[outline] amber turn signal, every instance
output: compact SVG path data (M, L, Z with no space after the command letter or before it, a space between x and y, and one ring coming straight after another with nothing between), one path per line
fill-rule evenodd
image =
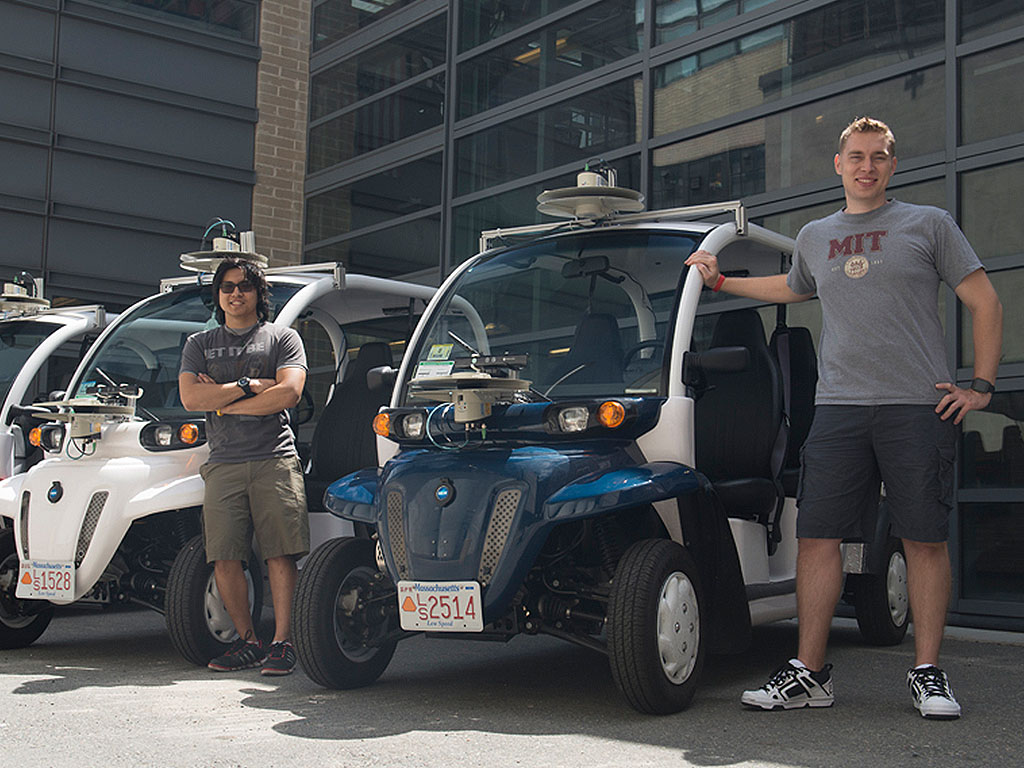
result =
M200 432L198 426L193 423L186 423L181 425L178 431L178 437L181 442L187 445L194 445L200 439Z
M30 444L35 447L39 447L41 444L41 426L36 426L30 430L28 439Z
M374 418L372 423L373 429L376 434L388 438L390 430L390 415L387 413L379 413Z
M624 405L616 401L606 401L599 406L597 415L599 423L605 427L610 428L617 428L623 423L626 414Z

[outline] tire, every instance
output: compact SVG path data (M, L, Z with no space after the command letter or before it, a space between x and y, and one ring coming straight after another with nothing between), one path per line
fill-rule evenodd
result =
M165 618L172 645L186 660L203 667L213 658L225 652L238 635L219 595L214 577L213 565L207 563L202 535L196 535L178 553L170 570L165 599ZM258 626L263 604L263 577L256 560L244 566L249 586L250 604L254 626Z
M652 539L637 542L629 547L618 564L612 586L608 614L607 630L609 658L614 681L630 705L641 712L651 714L670 714L684 709L692 699L701 675L705 653L705 631L701 624L703 598L695 564L687 551L671 540Z
M55 607L45 600L26 600L17 598L15 594L20 568L13 528L1 528L0 533L0 649L15 649L29 646L42 635L53 617Z
M863 639L871 645L884 646L898 645L904 640L910 620L909 601L907 589L907 567L902 545L899 539L891 536L887 541L884 561L885 569L881 574L858 574L853 585L853 593L856 618Z
M395 651L397 639L383 640L397 625L395 587L376 567L373 541L361 538L343 537L326 542L311 554L299 575L293 611L292 635L299 663L313 681L327 688L348 689L363 687L373 683L386 669ZM377 598L378 611L371 613L364 604L369 596Z

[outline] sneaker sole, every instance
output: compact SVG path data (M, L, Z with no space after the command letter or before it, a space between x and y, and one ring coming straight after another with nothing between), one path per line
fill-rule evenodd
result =
M915 707L923 718L937 720L955 720L961 718L961 713L924 713L919 706L917 706L915 702Z
M758 703L745 701L741 699L741 704L749 708L765 711L787 710L803 708L828 708L834 705L834 699L825 701L821 700L807 700L796 702L777 703L770 705L765 705Z
M292 674L295 668L286 670L268 669L265 668L261 670L261 675L268 676L284 676Z
M226 667L228 666L215 665L211 663L207 665L208 669L219 672L228 672L254 668L260 666L263 662L262 660L248 665Z

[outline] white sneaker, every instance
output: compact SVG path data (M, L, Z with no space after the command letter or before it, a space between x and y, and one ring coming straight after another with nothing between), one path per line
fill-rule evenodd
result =
M830 672L832 667L828 663L820 672L813 672L809 669L796 667L788 662L776 670L762 689L744 691L741 697L742 704L767 710L800 708L805 707L830 707L834 704L833 684Z
M914 700L914 705L923 717L934 719L955 719L961 717L961 707L953 695L945 672L938 667L931 666L920 669L910 669L907 674L907 683Z

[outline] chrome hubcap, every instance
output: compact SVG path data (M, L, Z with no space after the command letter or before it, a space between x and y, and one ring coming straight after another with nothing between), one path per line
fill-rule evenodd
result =
M909 608L907 580L907 568L906 561L902 553L894 552L889 561L886 577L887 600L891 619L896 626L901 626L906 621Z

